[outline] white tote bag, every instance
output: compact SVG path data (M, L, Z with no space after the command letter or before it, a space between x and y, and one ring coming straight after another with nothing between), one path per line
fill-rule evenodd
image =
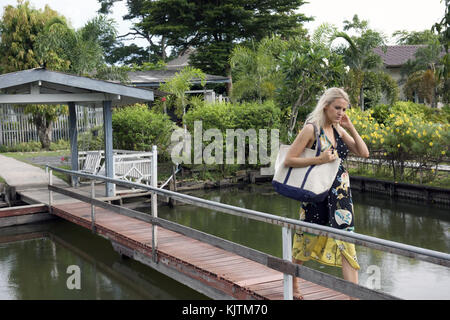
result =
M325 199L333 183L338 171L340 163L340 159L338 158L331 162L319 165L313 165L299 168L285 167L284 161L290 145L281 145L277 157L275 165L275 172L272 183L277 192L287 197L304 202L320 202ZM312 158L320 155L321 151L321 145L318 133L315 126L316 140L316 150L305 148L303 152L300 156L302 158Z

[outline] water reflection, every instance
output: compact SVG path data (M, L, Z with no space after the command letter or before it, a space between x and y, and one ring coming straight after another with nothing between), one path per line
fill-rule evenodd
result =
M443 252L450 253L450 217L447 209L412 202L393 200L386 197L363 194L354 192L355 220L356 232L372 236ZM449 268L380 251L357 246L358 257L361 268L359 274L360 284L366 286L371 285L372 266L379 268L381 291L406 299L450 299L450 272ZM178 206L173 209L165 208L159 209L159 216L259 250L280 257L282 256L281 228L266 223L190 206ZM298 218L299 203L281 196L274 192L270 184L266 184L227 189L189 192L193 195L211 200L291 218ZM311 260L304 265L342 278L341 269L322 265Z
M0 229L0 299L193 299L205 299L206 297L136 261L122 259L113 250L109 241L94 235L90 231L63 220L45 223ZM448 209L364 194L353 193L356 231L360 233L444 252L450 252L450 219ZM403 298L412 299L450 299L450 272L448 268L384 252L357 246L358 257L361 267L359 277L361 285L368 285L371 279L370 266L376 266L380 271L381 291ZM281 228L262 222L186 205L171 207L159 207L159 216L276 256L282 257ZM299 203L277 195L269 184L236 188L190 192L195 196L233 205L297 219ZM69 276L66 272L69 265L79 265L81 272L81 290L68 290L66 283ZM307 266L342 278L340 269L309 261Z
M113 250L110 242L95 235L87 230L62 220L58 220L50 223L0 229L0 299L20 300L35 299L106 300L150 299L154 300L191 299L206 299L204 296L155 271L150 268L130 259L124 260ZM68 274L67 270L70 265L77 265L80 269L80 290L68 288L67 282L72 273Z

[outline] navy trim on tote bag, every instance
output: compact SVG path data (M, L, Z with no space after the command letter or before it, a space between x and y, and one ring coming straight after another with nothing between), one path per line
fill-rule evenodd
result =
M306 202L320 202L324 201L328 194L328 190L321 194L316 194L307 190L301 189L284 184L276 181L272 181L272 184L276 192L280 193L282 195L299 201Z

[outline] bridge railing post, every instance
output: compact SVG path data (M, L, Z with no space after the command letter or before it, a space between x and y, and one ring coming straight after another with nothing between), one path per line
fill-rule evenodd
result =
M49 191L49 212L52 213L53 196L53 191ZM49 175L49 185L52 186L53 184L52 174L53 170L48 168L47 168Z
M157 147L154 145L152 148L152 154L153 152L151 163L151 186L157 189ZM153 222L152 227L152 256L155 263L157 259L156 252L158 243L157 242L157 227ZM151 196L151 209L152 217L158 218L157 207L157 195L154 191Z
M285 260L292 261L292 229L284 226L282 228L282 235L283 259ZM283 296L284 300L293 300L293 279L292 275L284 274L283 281Z
M95 232L95 207L92 201L91 204L91 229L94 234ZM91 181L91 198L94 199L95 199L95 181L93 178Z

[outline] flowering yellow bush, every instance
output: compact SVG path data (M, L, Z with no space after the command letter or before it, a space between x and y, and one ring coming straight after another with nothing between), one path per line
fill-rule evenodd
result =
M390 160L394 166L400 167L400 173L403 174L404 161L413 161L419 163L425 167L431 163L437 164L449 153L450 143L450 123L435 123L425 120L417 114L408 114L402 111L394 111L387 116L384 124L379 124L373 116L373 111L370 109L363 112L356 108L352 108L346 112L367 145L372 155L376 150L379 155L386 160Z

